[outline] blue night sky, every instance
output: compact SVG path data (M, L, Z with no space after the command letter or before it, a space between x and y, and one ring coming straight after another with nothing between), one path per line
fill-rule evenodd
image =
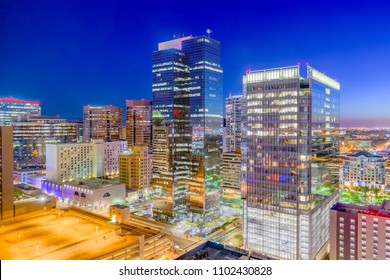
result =
M10 96L41 101L44 115L59 115L72 119L81 119L83 104L111 104L125 107L125 99L151 98L151 52L157 49L158 42L173 39L173 34L204 35L207 28L214 30L211 36L221 42L225 95L240 93L242 88L242 76L248 68L252 70L308 63L314 67L341 82L342 89L341 108L342 126L390 126L390 4L385 1L291 1L272 0L264 1L156 1L42 0L0 0L0 97Z

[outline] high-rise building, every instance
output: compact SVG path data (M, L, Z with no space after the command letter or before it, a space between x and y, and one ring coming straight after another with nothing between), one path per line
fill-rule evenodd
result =
M242 95L238 95L234 96L230 96L225 99L226 124L224 138L224 152L234 152L238 149L240 149L241 139L241 101Z
M40 101L32 101L20 100L10 97L8 98L0 98L0 126L11 125L11 122L19 117L34 116L40 116L41 112Z
M77 142L77 124L58 117L46 116L40 116L38 117L27 117L19 118L18 121L12 122L14 139L14 159L16 168L20 168L24 166L29 166L39 165L44 166L46 161L46 150L45 145L48 144Z
M165 220L169 220L174 218L179 219L187 217L189 209L189 192L188 188L189 170L189 135L182 132L189 128L179 125L186 125L184 116L176 116L176 122L170 125L163 123L163 119L161 115L158 111L154 111L153 116L153 130L152 145L153 149L152 160L152 185L154 193L153 198L154 207L153 208L153 213L156 219ZM173 130L176 125L180 128L178 130L182 134L174 134ZM175 123L184 119L183 123L179 124Z
M338 168L337 156L339 152L338 130L339 126L339 114L340 84L333 79L308 66L306 79L300 75L300 65L296 66L247 72L243 78L242 141L241 145L242 159L242 190L244 214L244 234L245 244L248 249L259 251L282 259L314 259L326 252L326 244L329 239L329 208L338 200L338 172L332 172Z
M190 211L202 220L209 220L220 215L220 192L221 170L221 157L223 142L223 71L221 66L220 47L220 42L208 37L202 36L189 39L182 42L182 49L188 56L188 62L190 74L190 123L192 131L192 145L191 149L192 155L192 160L190 180Z
M120 140L122 137L122 108L115 106L111 105L107 106L96 106L88 105L83 107L83 141L88 142L92 139L102 139L105 141L116 140Z
M13 135L12 127L8 126L0 126L0 210L1 220L14 217L14 197L13 174Z
M223 153L222 156L222 180L221 184L224 198L228 201L241 199L241 153L238 148L235 152Z
M152 139L153 161L153 174L152 184L154 192L154 216L158 219L163 219L165 220L175 218L181 219L188 216L189 202L189 182L191 158L191 145L190 114L189 110L190 102L189 82L190 78L189 73L188 59L187 54L180 50L181 44L179 43L186 38L174 40L171 47L168 43L160 43L158 51L153 52L153 63L152 67L153 77L153 83L152 87L153 95L153 135ZM175 48L173 43L175 43L180 46Z
M132 146L137 144L140 145L146 145L151 146L151 128L152 124L151 120L152 106L152 101L141 99L143 100L126 100L126 139L130 148Z
M120 182L126 184L127 189L142 189L149 188L151 184L152 164L150 150L149 146L145 145L133 145L129 150L122 153L119 157L119 172Z
M221 177L220 158L222 147L223 112L222 81L223 70L220 64L220 42L205 36L196 37L188 36L159 44L159 50L153 53L153 110L158 111L163 118L163 124L172 124L172 133L175 138L182 137L173 141L173 148L180 147L181 155L175 155L174 165L182 170L182 174L178 175L189 187L190 210L193 215L194 219L209 219L219 215L220 181ZM188 165L190 169L189 178L184 178L183 173L187 174ZM186 145L190 145L191 157ZM173 170L173 174L178 174ZM177 181L173 177L173 182Z
M120 141L104 142L100 140L95 140L89 143L48 144L46 146L46 177L48 181L61 182L71 181L75 179L83 178L102 177L106 177L119 175L119 155L123 153L127 148L127 141Z
M354 154L350 154L346 155L344 159L343 164L340 170L340 185L348 187L363 187L384 190L386 185L385 179L386 175L386 160L382 156L378 156L365 151L361 151Z
M384 200L381 206L361 206L344 204L338 203L333 206L330 211L330 254L329 256L331 260L390 260L390 200Z

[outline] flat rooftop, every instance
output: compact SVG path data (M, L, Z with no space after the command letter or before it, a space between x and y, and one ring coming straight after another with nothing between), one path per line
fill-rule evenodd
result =
M102 179L98 178L91 178L87 179L76 179L72 181L62 183L56 182L52 182L55 183L59 183L57 184L76 186L82 187L90 189L98 189L110 186L122 184L121 182L120 184L119 178Z
M390 200L384 200L380 206L371 205L367 206L362 206L350 204L336 203L336 204L332 206L331 210L356 214L359 213L377 216L380 216L390 218Z
M179 257L177 260L249 260L273 260L273 258L257 253L249 253L249 251L229 246L226 246L217 242L207 241L207 242L199 246Z

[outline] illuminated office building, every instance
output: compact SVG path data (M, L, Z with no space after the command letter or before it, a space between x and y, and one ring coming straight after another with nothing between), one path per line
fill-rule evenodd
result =
M241 103L242 95L237 95L235 96L231 96L225 99L226 124L225 132L224 145L224 152L234 152L238 149L240 149L241 139Z
M105 141L116 140L120 140L122 137L122 108L115 106L110 105L108 106L96 106L88 105L83 107L83 141L88 142L92 139L102 139Z
M137 144L140 145L146 145L151 146L151 127L152 123L151 120L152 104L150 100L126 100L126 139L130 148L132 146Z
M181 154L173 153L175 157L173 163L176 168L180 168L180 174L173 170L171 171L183 181L182 188L189 188L190 211L195 219L210 219L219 215L220 196L221 162L220 158L222 147L223 112L222 79L223 71L220 65L220 43L214 39L204 36L197 37L187 36L159 44L159 50L153 53L153 109L161 114L163 121L163 125L170 125L174 139L172 148L179 150ZM190 172L188 178L188 167ZM177 181L172 177L173 182Z
M70 181L81 178L104 177L119 176L119 155L123 153L127 148L127 141L120 141L104 142L100 140L93 140L89 143L48 144L46 146L46 177L48 181L61 182Z
M123 152L119 157L119 172L120 182L126 184L126 188L131 189L144 189L149 188L151 184L152 164L150 150L148 145L134 145L128 150Z
M385 169L386 167L386 160L382 156L378 156L365 151L361 151L354 154L350 154L346 155L343 161L343 164L340 170L340 185L348 187L363 187L384 190L386 185L385 181L386 173Z
M153 135L152 139L153 159L153 167L152 184L154 192L154 216L158 219L167 219L177 218L181 219L187 217L189 208L189 188L191 139L189 107L190 103L189 94L190 94L189 85L190 77L187 54L180 50L182 41L192 37L185 37L171 41L159 44L158 51L153 52L152 65L153 82L152 86L153 96Z
M14 128L13 132L14 138L14 154L15 166L18 168L25 166L37 165L44 166L46 159L46 151L45 144L66 143L77 142L77 124L58 117L46 116L40 116L38 117L26 117L20 118L16 121L11 123Z
M0 210L1 220L10 218L14 217L14 197L13 174L13 155L12 151L13 141L13 131L12 127L8 126L0 126Z
M329 237L329 209L338 200L338 173L332 171L338 165L336 156L339 152L339 143L337 135L339 127L339 116L340 84L336 81L308 66L306 79L300 75L300 65L289 67L247 72L243 77L242 142L241 146L242 158L242 190L244 213L244 236L245 244L248 249L259 251L283 259L313 259L325 254Z
M11 125L12 121L19 117L36 116L40 116L41 112L40 101L32 101L20 100L10 97L8 98L0 98L0 126Z
M220 59L220 42L208 37L202 36L192 38L182 42L182 50L187 53L190 76L190 123L192 131L192 145L191 149L192 155L192 159L190 181L190 203L191 211L197 218L209 220L220 215L220 192L221 170L221 157L223 142L223 72Z

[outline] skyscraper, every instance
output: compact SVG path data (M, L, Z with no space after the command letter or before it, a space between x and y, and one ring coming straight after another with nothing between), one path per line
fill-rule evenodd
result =
M244 213L244 235L246 247L255 250L284 259L313 259L326 249L325 245L329 238L329 209L337 199L338 173L331 170L338 166L336 158L339 148L337 133L339 126L339 98L340 83L310 67L307 67L307 78L300 77L300 65L289 67L247 72L243 79L243 94L242 159L242 189Z
M122 108L115 106L111 105L107 106L96 106L88 105L83 107L83 141L88 142L92 139L102 139L105 141L116 140L120 140L122 137Z
M189 193L190 209L194 219L202 219L214 217L219 215L220 179L220 157L222 145L223 108L222 85L222 69L220 65L220 43L212 38L202 36L198 37L188 36L158 44L159 49L153 53L153 110L157 112L162 119L161 125L170 127L172 131L168 133L173 140L170 147L173 158L172 174L173 189L181 189L180 193ZM178 178L181 183L175 187Z
M137 144L140 145L144 145L151 146L151 127L152 123L151 120L152 104L150 100L126 100L126 139L130 148L132 146Z
M10 123L18 117L35 116L40 116L41 112L40 101L34 101L20 100L10 97L8 98L0 98L0 126L6 125L10 125Z
M234 96L229 96L225 101L226 123L224 143L224 152L234 152L238 149L240 149L241 139L241 103L242 95L238 95Z
M223 141L223 71L221 66L220 51L220 42L205 36L190 38L182 42L182 50L187 53L190 76L190 123L192 131L192 160L190 182L190 203L191 211L196 217L202 220L210 220L211 218L219 216L220 201L221 157Z
M13 131L12 127L8 126L0 126L0 208L1 220L14 217L14 198L13 175Z

